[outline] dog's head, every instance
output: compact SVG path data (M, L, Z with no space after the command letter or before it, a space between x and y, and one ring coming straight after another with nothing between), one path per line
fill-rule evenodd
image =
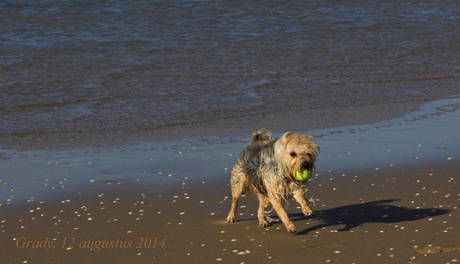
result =
M282 135L275 143L275 155L277 159L279 167L284 175L288 176L291 180L297 181L294 176L294 172L301 171L306 169L310 170L314 169L314 165L319 148L316 143L314 143L310 136L306 134L300 134L290 131Z

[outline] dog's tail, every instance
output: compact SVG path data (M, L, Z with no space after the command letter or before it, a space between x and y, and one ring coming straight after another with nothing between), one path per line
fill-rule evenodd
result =
M252 141L253 143L256 142L270 141L274 140L274 139L271 132L269 130L263 129L258 129L252 133Z

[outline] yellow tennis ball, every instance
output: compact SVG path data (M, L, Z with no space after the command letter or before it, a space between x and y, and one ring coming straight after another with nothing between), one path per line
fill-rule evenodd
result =
M311 178L312 172L312 170L304 169L306 170L299 171L295 171L294 174L295 178L300 181L305 181Z

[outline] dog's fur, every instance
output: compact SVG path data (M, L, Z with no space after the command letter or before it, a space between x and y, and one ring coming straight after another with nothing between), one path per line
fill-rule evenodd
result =
M284 134L280 138L275 140L270 131L263 129L258 129L252 135L252 142L239 154L238 161L234 167L231 174L232 206L227 218L228 223L234 222L236 210L239 199L247 190L257 194L259 200L258 217L260 226L265 227L273 220L264 214L264 210L270 202L289 232L297 232L296 228L281 205L281 200L286 198L292 193L296 201L301 205L303 214L310 216L313 212L305 199L304 194L307 189L307 182L300 182L294 176L294 171L300 171L304 169L313 169L317 153L319 150L318 146L311 140L311 137L305 134L297 134L291 131ZM305 190L302 188L305 184Z

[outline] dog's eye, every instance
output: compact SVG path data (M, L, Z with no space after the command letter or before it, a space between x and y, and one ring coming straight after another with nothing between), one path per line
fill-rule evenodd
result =
M291 152L290 155L291 157L295 157L298 155L294 152Z

